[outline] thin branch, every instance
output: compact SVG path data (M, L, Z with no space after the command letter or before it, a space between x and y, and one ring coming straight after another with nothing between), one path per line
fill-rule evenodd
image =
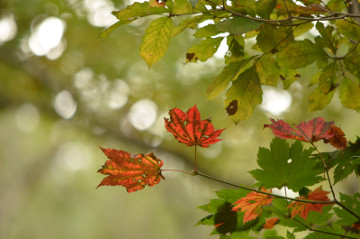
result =
M333 198L335 202L337 201L334 189L333 188L330 177L328 172L328 168L324 159L322 156L322 155L318 149L313 142L310 142L310 143L318 153L319 154L322 161L323 162L324 170L326 174L328 180L329 186L331 190L333 197Z
M290 218L306 228L310 231L324 234L338 236L341 238L357 239L354 237L353 237L345 235L335 233L331 232L324 231L317 229L314 228L305 224L296 218L291 218L291 216L289 215L285 215L280 212L268 209L264 209L264 211L269 211L279 215L285 218Z
M284 0L282 0L283 3L285 7L288 14L288 17L291 18L292 18L291 12L289 10Z
M294 201L309 203L314 204L333 204L336 202L334 201L317 201L302 199L292 198L285 196L278 195L270 193L265 192L257 189L250 188L248 187L235 184L216 178L208 175L206 175L198 171L193 173L194 176L198 175L209 179L215 181L222 183L238 188L250 191L256 192L262 194L271 196L275 197L289 200Z

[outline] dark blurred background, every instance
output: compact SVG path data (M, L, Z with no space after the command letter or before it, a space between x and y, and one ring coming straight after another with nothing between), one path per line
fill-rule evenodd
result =
M301 71L302 78L285 91L280 87L264 87L264 101L249 120L236 125L229 120L223 107L223 94L211 101L206 100L205 92L212 79L218 74L224 65L223 54L227 51L223 44L216 56L204 63L185 64L185 52L195 41L192 30L186 31L173 40L164 58L150 69L141 59L138 52L144 30L152 18L145 18L118 29L107 39L97 39L98 32L117 21L110 12L126 7L131 1L89 0L60 0L56 1L40 0L1 0L0 5L0 238L8 239L117 238L212 238L209 234L213 228L193 225L207 214L195 207L206 203L215 196L214 191L227 187L208 180L180 173L164 172L165 180L155 187L129 194L121 187L104 187L94 190L104 176L96 173L106 159L98 147L121 149L133 153L154 151L165 163L163 167L192 171L193 149L178 143L165 129L163 120L169 109L176 107L186 110L196 104L203 118L211 118L216 129L227 128L221 136L224 141L199 151L198 167L202 172L236 183L250 185L255 182L247 172L256 167L256 156L258 147L268 147L273 137L269 129L263 130L263 124L269 123L268 117L281 118L293 123L321 116L341 127L352 142L360 132L360 116L356 112L343 108L336 96L324 111L308 113L306 100L310 92L308 86L314 65ZM334 189L348 193L359 191L358 179L350 177L347 181L337 184ZM328 146L319 146L324 150L334 150Z

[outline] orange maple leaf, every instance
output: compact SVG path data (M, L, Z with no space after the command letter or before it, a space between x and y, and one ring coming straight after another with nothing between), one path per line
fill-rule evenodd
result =
M126 187L128 193L143 189L146 185L153 186L159 183L161 178L165 179L164 178L161 173L161 169L163 162L152 153L146 155L142 154L138 154L132 155L125 151L113 149L105 149L100 147L104 154L109 158L98 172L102 174L107 175L97 187L104 186L115 186L120 185Z
M195 105L186 112L186 113L179 109L175 108L169 111L170 119L165 118L165 126L168 132L172 133L179 142L184 143L188 146L198 145L205 148L209 147L210 144L214 144L222 140L218 138L224 129L216 130L209 119L201 120L200 113Z
M262 211L262 206L267 205L271 203L273 198L272 196L256 192L251 192L244 197L235 202L233 205L235 205L232 210L237 211L241 210L241 212L245 212L245 214L243 218L243 222L245 225L245 223L254 219L261 215ZM262 186L261 191L269 193L271 193L271 190L268 190L263 187Z
M267 219L264 225L263 226L264 229L272 229L275 225L276 224L278 223L279 219L278 217L275 217Z
M308 215L310 211L316 211L321 213L323 207L333 203L325 204L316 204L303 202L295 201L289 205L289 208L292 208L291 215L293 219L297 214L306 220ZM305 199L315 201L330 201L330 200L327 195L331 192L323 191L321 185L320 187L314 190L315 191L310 191L306 197L304 196L299 197L296 199Z

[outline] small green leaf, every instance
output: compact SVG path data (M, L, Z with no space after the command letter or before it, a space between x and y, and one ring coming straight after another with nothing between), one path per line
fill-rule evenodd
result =
M231 34L240 35L257 29L262 25L259 22L245 18L235 17L231 18L233 19L227 19L216 24L217 29L221 32L227 32Z
M262 102L262 91L259 79L254 65L245 71L241 73L235 81L233 81L232 86L227 90L226 94L226 98L224 102L228 114L232 120L236 123L247 119L251 116L253 112L255 107Z
M349 79L345 78L342 83L340 87L340 92L339 97L343 105L344 106L348 108L353 109L359 112L360 108L360 85Z
M342 20L337 20L335 23L337 27L339 32L345 36L355 41L359 41L360 39L360 34L359 27L355 24L352 23L348 21Z
M278 81L280 73L280 68L278 64L272 55L267 54L263 56L256 62L255 67L256 65L256 70L260 79L262 85L277 86Z
M315 60L320 61L327 61L327 57L325 52L317 45L313 43L310 40L306 39L303 41L299 41L291 42L285 49L278 53L279 65L283 67L287 67L295 69L302 68L314 62Z
M245 50L245 40L243 36L241 35L229 35L227 38L227 40L228 50L224 56L225 60L225 64L228 64L235 61L239 61L243 59L245 55L244 48Z
M174 0L173 12L171 13L175 14L179 14L192 13L193 11L193 7L191 3L187 0Z
M287 236L286 234L287 239L296 239L294 234L288 231L287 232Z
M273 25L263 24L260 31L256 38L257 42L257 44L262 51L262 52L266 53L273 50L274 51L278 48L282 48L286 46L285 44L288 42L287 36L289 35L289 28L287 27L276 27Z
M196 16L192 18L186 19L181 21L178 25L173 28L172 37L173 38L179 34L187 28L195 28L197 25L199 23L209 18L207 17L209 16L199 15L201 16Z
M144 37L142 43L140 47L140 54L145 61L148 65L150 67L162 57L168 49L171 39L173 27L172 18L170 17L161 17L151 22L147 29L146 29Z
M217 38L209 38L205 39L194 45L187 51L186 56L186 62L197 62L197 60L204 61L213 56L217 50L220 44L223 39L223 37L219 37Z
M135 20L121 20L117 22L106 29L100 32L98 36L98 38L105 38L109 37L110 34L115 30L121 26L126 25L134 21Z
M270 15L275 7L276 7L277 1L275 0L262 0L257 2L256 6L257 14L263 18L268 19L270 19Z
M208 24L210 25L206 25L206 26L199 29L194 33L194 36L198 38L205 38L210 37L216 35L220 33L216 27L215 24Z
M334 29L335 28L329 25L325 27L323 23L318 22L316 25L316 28L319 32L321 36L316 37L315 41L319 44L317 45L321 45L330 49L331 49L332 53L335 54L337 48L338 42L334 36L333 33Z
M170 11L164 7L151 7L149 6L149 2L142 2L144 3L135 2L134 4L127 6L127 8L119 11L115 11L111 13L116 16L119 20L133 20L137 18L146 16L150 15L159 14Z
M275 138L270 145L270 150L265 148L260 148L258 152L258 158L257 162L261 169L251 170L250 174L266 188L272 188L276 187L280 189L284 186L286 186L296 192L305 186L311 186L321 181L322 177L317 175L322 173L322 169L315 169L316 161L311 158L312 148L308 149L304 149L301 143L297 141L290 146L284 139Z
M351 211L357 215L360 215L360 193L357 193L352 196L347 195L342 193L340 193L340 202L348 208L352 210ZM349 213L349 212L344 209L340 207L334 207L333 210L334 210L336 214L340 219L338 222L339 223L350 226L356 222L358 221L358 219L350 214Z
M308 98L309 107L308 108L309 111L316 111L324 109L331 101L334 95L335 91L334 89L326 94L324 94L321 89L321 88L318 87L312 92Z
M229 65L225 66L221 73L213 80L208 88L206 93L207 99L212 99L216 97L219 94L226 89L229 83L237 78L242 71L245 66L249 63L252 58L248 58L241 61L233 62L232 61Z

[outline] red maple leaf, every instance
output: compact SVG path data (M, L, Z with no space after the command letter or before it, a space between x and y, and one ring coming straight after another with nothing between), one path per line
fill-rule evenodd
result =
M98 172L108 176L102 180L102 182L96 187L105 186L114 186L121 185L126 187L128 193L143 189L146 185L153 186L159 183L161 178L165 179L161 174L161 169L163 162L152 153L145 155L140 153L138 154L132 155L125 151L113 149L105 149L100 147L104 154L109 158Z
M263 226L264 229L271 229L278 223L279 219L278 217L275 217L267 219L264 225Z
M165 118L165 126L168 131L173 134L176 139L180 142L190 146L198 145L205 148L209 147L210 144L214 144L222 139L218 139L218 138L224 129L215 130L210 120L209 119L201 120L199 111L195 105L186 112L186 113L179 109L175 108L169 111L170 119Z
M334 136L328 139L324 139L325 144L326 143L330 142L330 144L336 148L340 149L344 149L347 148L347 141L344 133L339 127L332 125L330 128L330 132L335 135Z
M262 206L267 205L271 203L273 197L272 196L256 192L251 192L244 197L235 202L233 205L235 205L232 210L237 211L241 210L241 212L245 212L243 219L243 223L245 224L247 222L252 220L256 218L261 214L262 210ZM271 194L271 190L266 190L263 186L260 190Z
M299 216L305 219L306 220L308 215L310 211L316 211L321 213L323 207L333 203L325 204L316 204L303 202L295 201L289 205L289 208L292 208L291 214L292 218L299 214ZM304 196L299 197L296 199L305 199L315 201L330 201L330 200L327 195L331 192L323 191L321 185L320 187L314 190L315 191L310 191L306 197Z
M294 139L307 142L314 142L318 141L322 139L329 139L335 136L335 132L330 128L335 122L326 122L323 118L319 117L313 119L308 122L302 122L293 128L289 124L282 120L275 121L274 119L270 119L273 124L270 125L265 123L264 128L267 127L271 128L275 136L284 139Z

